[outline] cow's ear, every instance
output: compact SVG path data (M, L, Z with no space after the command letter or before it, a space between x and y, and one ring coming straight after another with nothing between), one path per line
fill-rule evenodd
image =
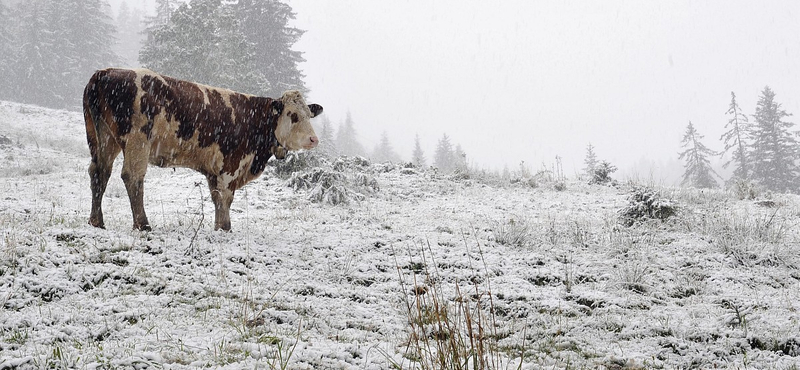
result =
M274 116L278 116L282 114L284 108L284 104L282 101L278 100L273 100L270 105L270 113Z
M312 118L317 116L323 112L323 108L321 105L317 104L309 104L308 106L312 114Z

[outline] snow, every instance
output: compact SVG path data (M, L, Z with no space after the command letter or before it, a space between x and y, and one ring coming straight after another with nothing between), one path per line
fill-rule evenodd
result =
M279 368L308 369L331 368L388 369L395 363L411 369L408 301L413 304L415 286L435 287L449 306L457 307L456 287L487 315L490 300L501 365L516 368L523 350L522 368L790 368L800 363L800 227L800 197L765 193L778 207L764 207L721 191L662 189L680 207L679 215L665 222L652 221L628 228L618 223L617 212L627 204L628 187L589 186L572 180L562 192L543 179L537 187L493 179L448 177L431 171L376 164L343 170L373 177L378 184L360 200L335 206L311 201L312 189L293 190L287 181L267 172L237 193L231 211L233 232L213 232L213 208L203 176L188 170L150 167L146 178L145 203L154 231L135 232L118 161L103 204L107 230L87 226L90 198L87 169L89 161L81 114L0 101L0 134L12 140L0 147L0 369L60 367L69 368ZM528 226L521 246L497 243L500 230Z

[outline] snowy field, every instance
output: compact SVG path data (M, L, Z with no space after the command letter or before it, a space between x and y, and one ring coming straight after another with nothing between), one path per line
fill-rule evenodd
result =
M316 171L336 174L351 202L337 205L313 201L322 184L311 168L296 177L276 177L274 166L236 194L232 209L233 233L213 232L213 208L203 176L187 170L149 168L144 199L153 232L132 231L129 202L116 165L104 202L107 231L88 226L90 192L87 171L89 160L81 114L0 102L0 369L55 368L162 368L413 369L435 348L438 339L467 331L465 325L443 335L429 311L434 300L457 326L459 316L478 319L482 335L472 338L484 344L494 369L640 369L662 368L799 369L800 357L800 197L765 193L752 200L741 200L730 192L659 189L679 210L668 221L649 220L627 228L618 221L618 211L628 204L629 182L613 188L567 181L565 190L541 177L536 185L470 176L451 177L402 166L365 164L349 159Z

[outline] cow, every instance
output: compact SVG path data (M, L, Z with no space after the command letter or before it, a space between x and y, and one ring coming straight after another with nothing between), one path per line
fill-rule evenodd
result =
M105 229L102 208L102 199L110 177L114 160L122 152L124 157L121 174L130 201L134 229L151 231L143 203L144 179L149 164L161 167L181 167L196 170L205 176L215 208L214 230L231 231L230 208L236 190L260 176L272 156L283 158L287 151L315 148L319 141L309 120L322 113L323 107L317 104L307 104L299 91L287 91L278 99L249 95L165 76L146 69L120 69L110 68L94 72L84 90L83 104L87 138L91 156L89 169L92 203L89 224Z

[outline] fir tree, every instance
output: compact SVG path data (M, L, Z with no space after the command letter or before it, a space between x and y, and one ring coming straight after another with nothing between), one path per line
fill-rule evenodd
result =
M339 125L339 129L337 130L336 141L336 145L341 154L352 156L365 156L366 152L364 148L357 138L357 134L354 125L350 112L347 112L345 121Z
M412 153L412 161L413 165L419 168L424 168L426 165L426 161L423 150L422 150L419 137L417 134L415 137L415 144L414 149Z
M289 22L295 19L295 14L290 6L282 2L274 0L239 0L236 10L241 22L241 27L246 40L252 44L252 49L256 57L254 63L255 69L261 73L266 84L262 93L268 96L280 96L286 90L294 89L307 92L303 80L304 76L299 68L299 64L305 61L301 52L292 49L293 45L298 42L305 31L289 26Z
M82 98L83 88L93 72L97 69L107 67L116 63L118 56L110 49L114 43L115 28L106 12L109 7L105 0L67 0L59 1L33 0L25 3L21 3L17 11L19 25L17 34L19 45L12 64L12 70L17 88L15 92L15 98L23 102L57 108L79 108Z
M724 151L720 154L724 154L732 150L732 158L723 164L723 168L727 168L730 164L735 162L736 167L734 169L731 180L737 179L744 180L749 178L747 145L748 127L749 123L746 115L743 114L736 101L735 93L731 91L731 102L727 112L731 117L725 127L728 131L722 134L720 139L724 144Z
M64 80L60 75L62 64L62 56L58 54L56 47L60 40L56 38L58 23L57 12L51 2L42 0L33 0L18 6L16 13L19 24L18 41L19 45L11 65L13 80L12 85L16 87L16 100L25 103L54 107L63 107L65 98L62 94L65 89Z
M436 168L445 173L451 173L455 168L453 159L454 155L453 148L449 138L446 133L442 137L439 141L434 155L434 164Z
M679 158L686 161L684 166L685 170L682 181L682 185L687 185L698 188L713 188L717 186L717 182L712 175L716 175L710 164L708 157L717 155L716 152L706 147L700 140L704 137L699 134L691 122L689 123L681 143L685 151L679 152Z
M320 140L319 145L316 151L322 155L332 158L338 157L337 145L336 145L333 126L330 120L325 114L317 121L321 123L321 128L316 132L320 132L319 137Z
M752 178L768 189L775 191L800 191L800 171L798 167L798 143L796 134L790 131L795 124L783 121L791 115L781 108L781 104L774 101L775 93L767 86L763 90L756 107L756 111L753 117L755 122L752 128L752 136L750 162L752 166Z
M595 155L593 144L589 143L586 150L586 156L584 160L585 166L583 170L586 175L591 179L593 178L598 161L596 154Z
M120 58L121 66L130 67L136 67L139 65L138 60L138 55L144 40L145 25L140 16L141 9L130 9L126 1L120 5L120 9L116 19L116 23L118 28L118 39L115 50Z
M467 170L467 156L460 144L457 144L453 152L453 171L466 172Z
M0 99L6 99L11 96L14 89L12 77L12 70L11 66L13 59L13 41L10 28L11 20L8 8L0 1Z
M381 163L386 162L397 163L401 161L400 157L395 151L389 140L387 133L384 131L382 134L380 141L373 151L372 158L373 162Z

